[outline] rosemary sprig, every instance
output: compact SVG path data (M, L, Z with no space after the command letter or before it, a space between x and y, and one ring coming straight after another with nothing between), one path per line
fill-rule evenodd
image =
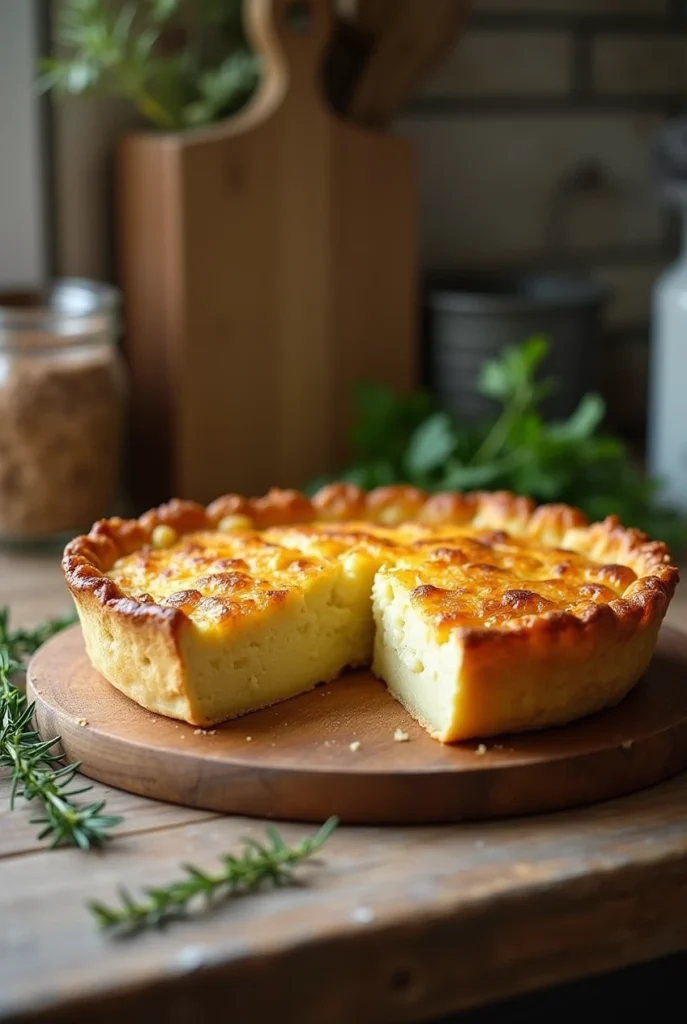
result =
M47 620L31 630L17 629L10 631L9 626L9 608L0 608L0 648L7 649L11 659L18 663L24 658L32 654L51 637L76 622L78 617L72 612Z
M164 887L147 887L141 899L136 899L125 889L119 889L119 903L112 907L95 900L88 905L100 928L123 934L131 934L146 928L163 925L171 919L185 916L198 900L204 900L206 905L231 896L254 891L267 883L279 886L292 882L294 867L317 852L323 845L339 822L335 817L330 817L314 836L304 838L294 846L288 846L275 828L266 829L268 841L263 843L252 839L244 839L240 855L227 854L222 859L222 866L217 873L211 874L191 865L182 865L186 876Z
M28 704L25 696L11 681L12 675L23 667L22 661L50 637L75 621L73 616L65 616L47 621L32 631L10 630L8 608L0 609L0 766L10 767L10 809L14 809L18 797L42 804L43 816L30 821L42 826L38 839L49 839L52 848L64 842L85 849L101 845L109 836L109 830L121 821L116 816L103 814L104 800L88 804L77 803L74 798L91 789L90 784L77 789L70 788L80 763L65 764L63 757L55 752L59 737L44 741L32 726L34 706Z

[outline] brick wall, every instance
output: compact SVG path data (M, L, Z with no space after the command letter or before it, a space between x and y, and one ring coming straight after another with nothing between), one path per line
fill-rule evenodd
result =
M630 435L640 436L644 426L649 302L653 281L675 252L675 222L656 202L649 162L649 144L664 118L687 111L687 2L672 0L474 0L467 30L448 59L422 85L397 122L397 129L414 139L421 149L422 251L426 269L445 272L468 266L515 265L593 269L614 291L609 309L603 386L614 422Z

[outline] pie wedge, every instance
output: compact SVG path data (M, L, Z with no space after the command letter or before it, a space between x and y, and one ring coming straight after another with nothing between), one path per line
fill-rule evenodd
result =
M294 696L339 676L348 666L370 665L389 690L436 739L446 742L563 724L620 701L640 678L654 652L658 631L679 577L665 546L611 518L591 525L579 511L564 505L539 506L508 493L426 494L404 485L366 491L336 483L320 490L312 500L292 491L273 490L260 499L224 496L207 507L177 499L134 520L104 519L66 547L62 566L80 618L88 654L95 668L116 687L150 711L206 727Z

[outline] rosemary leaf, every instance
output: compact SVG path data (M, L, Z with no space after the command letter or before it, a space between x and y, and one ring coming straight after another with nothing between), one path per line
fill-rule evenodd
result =
M267 830L267 842L245 839L240 855L225 855L217 872L212 874L192 865L183 865L184 877L174 881L165 887L147 887L140 898L136 898L126 889L119 889L119 902L115 905L108 905L96 900L87 904L99 927L120 934L131 934L147 928L161 926L173 919L184 916L202 900L207 904L239 894L254 891L266 884L280 885L292 882L293 870L298 864L314 855L324 844L338 823L337 818L331 817L314 836L304 838L294 846L289 847L274 828Z
M19 798L40 804L43 814L31 822L42 827L37 838L49 840L51 847L69 844L85 849L102 845L120 818L102 813L105 801L88 804L76 803L74 798L92 788L88 786L70 790L79 763L64 764L61 756L54 751L59 738L43 740L32 726L34 708L11 680L12 674L22 668L24 659L31 654L50 637L75 621L74 615L52 619L31 630L10 630L8 608L0 609L0 766L9 767L11 772L9 799L10 810L14 808Z

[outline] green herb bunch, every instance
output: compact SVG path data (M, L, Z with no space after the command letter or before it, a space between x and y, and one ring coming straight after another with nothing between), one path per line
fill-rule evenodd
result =
M479 383L480 392L501 404L500 413L490 422L476 425L460 422L436 407L431 397L423 393L401 396L385 385L366 383L355 392L357 419L352 435L355 462L331 479L343 479L367 488L404 481L426 490L506 489L542 502L561 501L581 508L593 521L615 512L626 526L635 526L679 549L687 542L687 522L675 511L659 503L657 482L645 476L630 456L623 441L601 430L606 406L598 394L587 394L567 421L547 422L540 412L541 401L555 389L555 380L538 378L537 372L548 351L548 340L535 336L516 348L509 348L483 366ZM322 478L311 485L311 491L326 481Z
M242 853L237 856L229 854L224 856L218 873L209 873L191 865L184 865L185 877L165 887L148 887L142 899L135 899L125 890L120 890L120 903L113 907L98 901L89 905L100 928L128 934L148 927L161 925L174 918L187 914L199 899L207 904L226 897L255 891L266 884L283 885L293 882L293 868L315 854L324 844L338 823L336 817L331 817L314 836L304 838L294 846L288 846L275 828L267 828L268 841L263 843L250 839L244 839Z
M7 608L0 610L0 765L10 768L10 808L13 808L18 797L41 804L44 816L31 820L42 827L38 838L48 839L53 847L65 842L85 849L101 845L109 836L109 831L121 819L103 813L104 800L88 804L74 800L92 787L88 786L72 787L79 764L67 764L55 750L58 739L42 740L32 725L34 708L12 681L12 676L22 668L22 659L29 655L51 636L73 622L73 616L51 620L33 631L10 630Z
M209 124L239 111L253 94L259 79L259 64L256 55L250 51L243 30L240 0L196 0L190 5L176 0L65 0L56 23L57 53L41 61L40 87L61 94L115 96L129 100L148 121L158 128L171 131Z

